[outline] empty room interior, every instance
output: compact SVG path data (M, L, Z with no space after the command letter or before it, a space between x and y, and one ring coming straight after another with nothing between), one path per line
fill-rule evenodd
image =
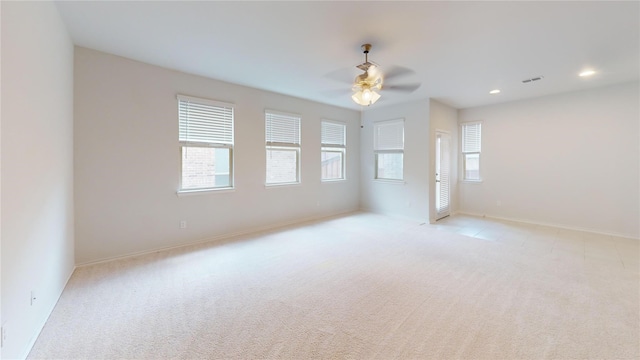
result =
M0 159L1 359L310 359L640 359L640 2L222 2L2 1Z

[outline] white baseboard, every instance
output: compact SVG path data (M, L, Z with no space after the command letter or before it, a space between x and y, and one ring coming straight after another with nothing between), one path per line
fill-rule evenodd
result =
M640 238L632 235L610 232L608 232L592 229L572 226L554 223L549 223L537 221L526 219L515 218L511 217L504 217L482 214L470 212L462 211L458 211L457 214L481 217L499 220L518 222L533 225L545 226L558 228L568 230L578 231L585 232L602 235L612 236L630 239L635 240L640 240Z
M293 225L301 224L343 216L350 213L358 212L358 208L354 208L327 215L320 215L301 218L245 229L240 231L222 234L172 246L156 248L117 256L104 258L76 264L76 267L82 267L119 260L159 252L212 242L214 242L234 237L248 235L261 232L273 230Z
M74 266L66 279L65 284L59 292L56 300L50 308L48 309L47 314L48 314L41 322L32 336L27 345L23 354L19 359L26 359L31 351L37 340L45 325L52 313L60 299L62 294L73 274L75 272L76 266Z

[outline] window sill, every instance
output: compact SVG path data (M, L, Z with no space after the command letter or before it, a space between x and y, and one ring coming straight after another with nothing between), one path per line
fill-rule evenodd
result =
M321 183L325 184L338 183L345 182L348 180L346 179L327 179L325 180L321 180Z
M482 178L481 180L460 180L461 183L475 184L479 184L483 183L483 182Z
M187 196L202 195L217 193L224 193L235 192L235 188L233 187L229 187L229 188L207 189L182 190L178 190L175 194L179 197Z
M269 189L272 188L277 188L296 187L301 186L301 183L299 182L295 183L287 183L269 184L265 184L265 188Z
M407 183L403 180L384 179L373 179L374 182L391 184L398 185L404 185Z

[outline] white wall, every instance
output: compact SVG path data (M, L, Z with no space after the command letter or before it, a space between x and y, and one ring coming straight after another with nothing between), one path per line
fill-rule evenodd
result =
M466 212L633 237L640 237L639 170L640 166L639 135L639 88L636 82L592 90L569 93L498 105L459 110L459 122L483 120L482 137L481 173L484 181L480 184L460 183L460 210Z
M73 188L73 46L53 2L8 2L2 1L2 95L1 173L2 197L1 202L2 304L1 308L3 325L6 329L7 339L1 357L9 359L25 357L61 293L74 267ZM30 291L35 289L37 300L30 305Z
M359 205L359 112L348 110L178 72L83 48L75 47L75 122L76 260L78 264L191 243L219 236L249 231L301 220L357 210ZM183 196L176 196L180 175L176 94L181 94L235 103L235 191ZM264 109L270 109L300 114L302 119L302 185L265 189ZM320 121L324 118L347 122L347 181L333 183L320 183ZM179 230L180 220L187 220L187 229Z
M361 131L361 179L360 184L361 206L363 210L408 218L423 222L429 220L429 161L432 151L430 147L429 106L429 100L425 100L410 103L388 106L375 106L361 113L364 127ZM403 118L405 123L404 182L394 182L374 180L373 126L373 122L396 119Z
M448 133L451 137L450 150L450 213L452 214L456 212L458 208L458 160L459 156L458 133L457 109L451 107L435 100L431 98L430 103L430 143L432 147L432 151L429 161L430 166L429 174L432 174L429 183L430 205L430 222L435 222L435 217L437 212L435 208L435 159L436 137L436 130Z

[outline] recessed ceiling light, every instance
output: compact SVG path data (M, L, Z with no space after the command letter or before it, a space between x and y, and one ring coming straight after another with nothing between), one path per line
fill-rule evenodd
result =
M595 71L593 70L587 70L585 71L584 71L580 73L579 74L580 77L587 77L595 74Z
M489 93L493 95L493 94L497 94L501 92L499 89L493 89L495 90L491 90Z

